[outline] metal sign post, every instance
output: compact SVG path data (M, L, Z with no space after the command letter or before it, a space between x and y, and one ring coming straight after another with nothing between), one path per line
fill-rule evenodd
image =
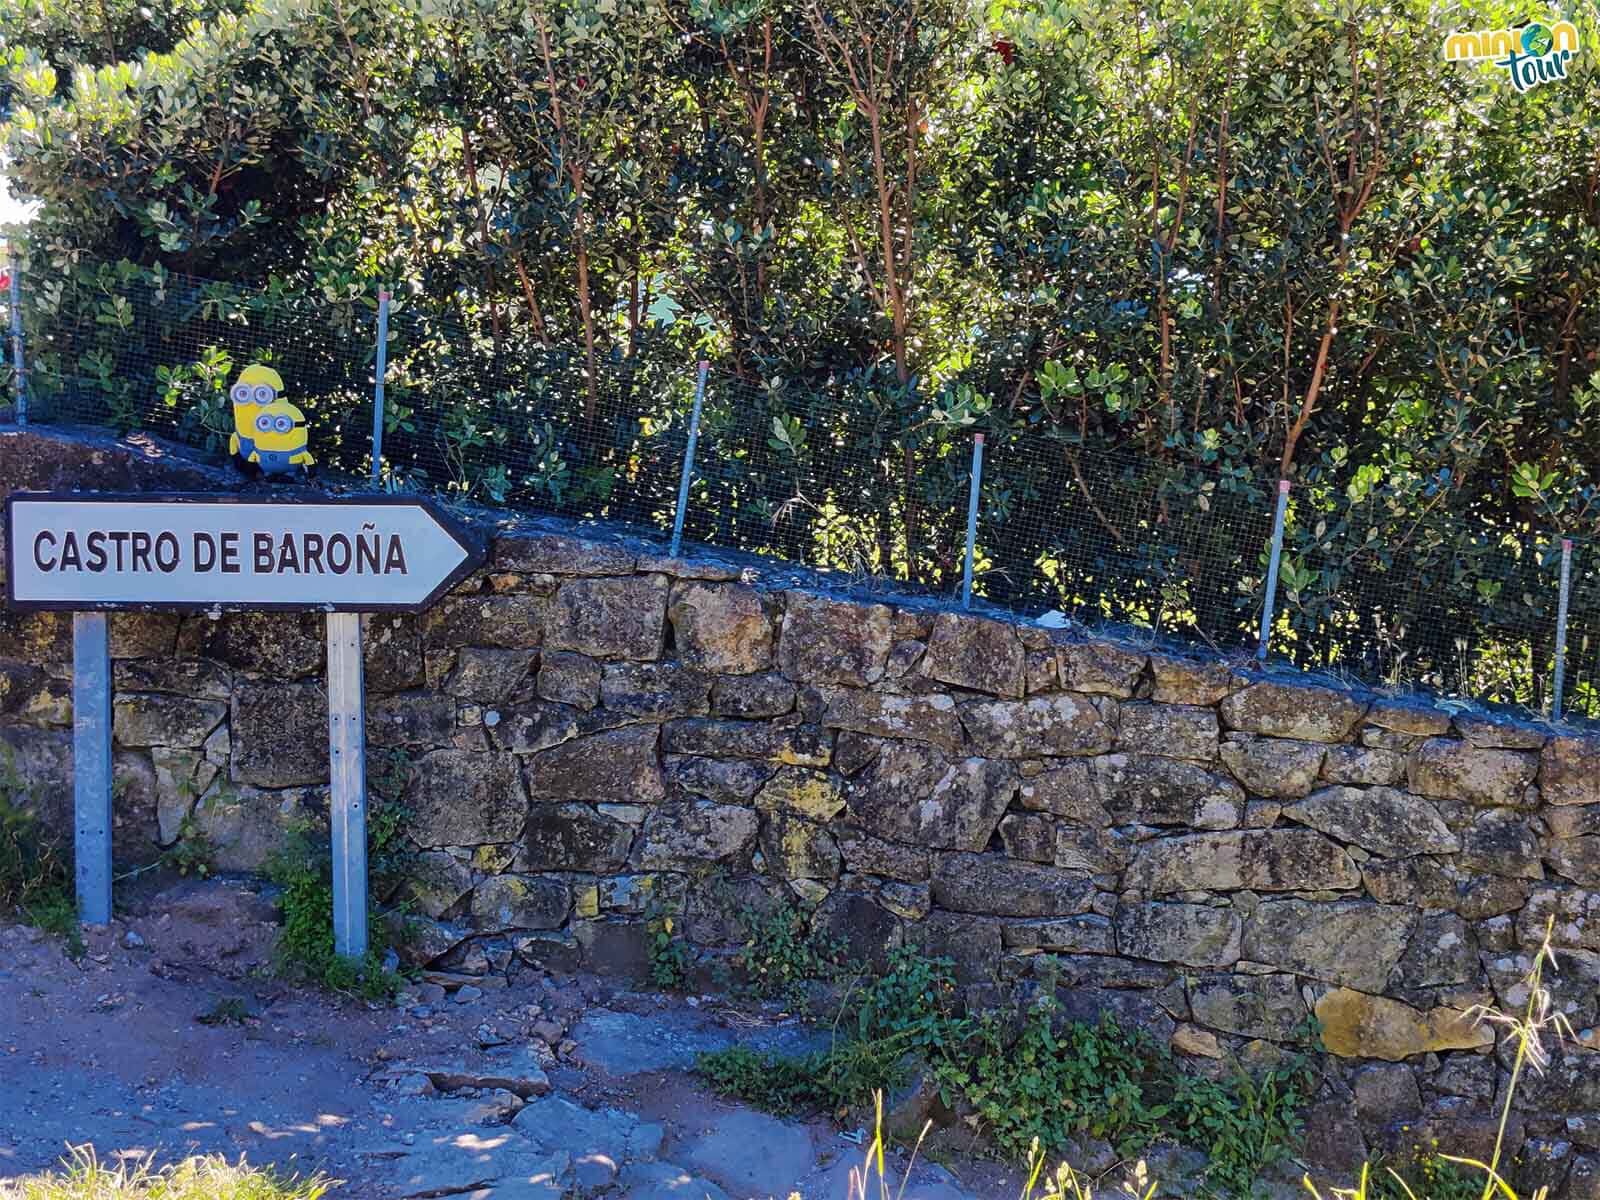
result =
M334 613L327 616L327 653L333 883L333 914L336 952L357 959L366 955L368 944L366 879L367 867L363 669L362 643L359 613Z
M15 609L74 612L75 860L80 919L103 925L111 916L111 681L106 612L124 609L326 611L335 942L340 955L361 958L368 949L365 748L360 612L423 610L484 561L484 551L428 500L392 497L286 499L225 497L15 493L5 505L8 603Z
M110 920L112 904L112 749L111 678L107 615L98 612L73 614L73 717L75 836L75 889L80 919L87 924L103 925Z

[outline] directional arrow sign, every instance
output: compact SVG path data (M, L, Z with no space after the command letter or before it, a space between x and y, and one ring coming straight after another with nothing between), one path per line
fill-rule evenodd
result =
M245 609L347 611L422 610L482 562L485 553L435 505L424 499L393 497L285 499L183 495L149 496L15 493L7 501L5 526L9 601L14 608L70 610L151 609Z

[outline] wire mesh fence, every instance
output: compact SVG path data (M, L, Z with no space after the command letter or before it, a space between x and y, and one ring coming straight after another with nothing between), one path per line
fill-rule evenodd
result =
M24 305L29 420L102 426L121 432L139 429L163 435L212 453L226 452L235 433L249 431L229 392L245 365L258 364L272 369L287 385L278 398L291 405L319 462L336 470L361 472L370 452L373 344L370 334L372 307L361 298L334 303L277 289L251 289L174 273L104 267L89 273L65 274L31 291Z
M1078 623L1123 625L1204 642L1218 649L1253 648L1263 599L1272 512L1270 497L1259 484L1227 473L1125 454L1096 451L1039 432L1011 439L990 440L984 454L997 465L981 491L974 571L976 593L1026 612L1052 608Z
M1600 545L1572 543L1564 655L1557 654L1562 558L1560 536L1465 521L1397 529L1377 515L1309 489L1291 499L1275 590L1270 575L1276 482L1235 468L1084 446L1043 425L1018 426L984 418L877 367L762 380L711 369L694 428L697 364L657 352L595 356L399 296L380 313L377 295L313 296L277 284L254 289L151 269L99 265L22 288L29 420L154 432L224 458L239 427L230 394L246 364L271 366L300 416L320 470L395 490L428 490L453 499L626 524L661 534L673 528L691 432L696 444L681 520L686 541L793 561L849 578L958 596L968 571L975 601L1058 622L1187 641L1225 652L1255 652L1265 601L1273 595L1272 657L1379 686L1413 687L1548 712L1563 669L1562 715L1600 718ZM973 441L986 437L969 551L968 506L974 483ZM386 322L383 405L374 403L379 329ZM8 353L0 408L18 392ZM381 453L374 463L375 414L382 423Z

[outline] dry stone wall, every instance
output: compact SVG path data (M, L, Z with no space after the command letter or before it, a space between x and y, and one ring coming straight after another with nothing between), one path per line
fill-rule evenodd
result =
M991 618L766 584L758 570L548 532L496 536L489 565L427 614L365 620L369 745L403 753L417 870L408 890L422 928L415 955L466 971L522 959L641 972L650 912L673 908L704 969L741 944L741 913L791 902L867 964L904 941L953 958L975 1001L998 1004L1049 987L1072 1014L1115 1013L1198 1059L1259 1058L1304 1040L1313 1015L1350 1088L1321 1104L1318 1146L1345 1162L1366 1142L1492 1132L1491 1107L1507 1073L1490 1029L1469 1016L1478 1004L1522 1005L1521 978L1548 921L1562 956L1555 997L1580 1038L1527 1086L1528 1150L1565 1163L1600 1149L1600 740L1401 699L1355 694L1241 668ZM126 614L113 619L118 853L145 859L191 824L209 836L222 869L257 869L292 822L325 820L327 767L322 629L317 616ZM70 798L69 618L0 616L0 737L62 825Z

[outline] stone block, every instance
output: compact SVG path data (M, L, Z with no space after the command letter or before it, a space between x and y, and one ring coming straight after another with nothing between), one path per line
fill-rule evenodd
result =
M1420 700L1380 699L1373 701L1366 718L1366 724L1405 734L1432 737L1447 734L1451 727L1451 718L1447 712L1434 708Z
M1242 925L1233 908L1177 903L1148 903L1119 906L1115 920L1118 953L1134 958L1182 964L1193 967L1227 967L1240 958Z
M1185 705L1160 705L1145 703L1131 703L1120 707L1120 726L1117 743L1118 749L1210 763L1217 755L1219 726L1215 712L1208 708Z
M230 670L223 663L201 658L173 659L162 658L118 661L113 663L113 684L115 693L165 693L197 699L227 700L231 694L232 683ZM7 699L4 693L4 675L0 672L0 709L7 708Z
M1540 760L1530 753L1497 749L1480 749L1452 739L1432 738L1423 743L1410 760L1410 790L1424 796L1457 800L1474 805L1525 807L1527 789L1534 779Z
M522 755L536 753L570 742L579 735L579 711L565 705L546 702L528 702L499 711L499 720L488 727L488 736L496 749Z
M423 686L426 681L422 645L420 617L405 613L366 613L361 616L363 643L363 682L368 695L402 691Z
M1304 797L1314 787L1330 747L1320 743L1234 734L1221 744L1221 758L1236 779L1253 795L1284 799Z
M668 755L665 760L665 777L669 792L675 798L690 796L723 802L750 801L760 787L772 777L776 768L768 764L687 756Z
M789 679L804 683L866 687L883 678L893 635L893 612L882 604L860 604L793 590L786 595L786 608L778 650L780 669Z
M412 813L408 832L423 847L461 846L512 842L520 836L527 816L527 800L516 757L502 753L481 753L445 748L424 754L415 761L405 800Z
M977 752L992 758L1031 758L1056 755L1087 755L1108 752L1115 742L1115 731L1098 708L1081 696L1063 694L1018 701L977 701L959 705L960 718Z
M737 863L747 858L754 845L758 826L757 814L750 808L697 801L656 805L652 810L640 832L633 854L634 865L647 869L682 869L687 861Z
M1115 823L1189 827L1210 830L1237 828L1242 818L1245 798L1242 789L1228 777L1210 772L1195 763L1143 754L1112 754L1092 759L1094 782L1100 802Z
M1323 902L1290 899L1262 901L1244 923L1243 957L1325 981L1375 993L1383 991L1405 950L1418 916L1412 909L1360 901Z
M1331 990L1316 1003L1315 1014L1322 1027L1322 1043L1329 1053L1340 1057L1378 1059L1397 1062L1425 1053L1461 1049L1467 1050L1490 1046L1495 1042L1492 1027L1457 1009L1439 1008L1424 1012L1397 1000L1343 987Z
M571 909L571 891L564 881L544 876L501 875L485 880L474 889L471 900L471 912L479 928L548 930L558 928L564 924Z
M1009 921L1002 927L1002 939L1005 949L1070 954L1099 954L1110 955L1116 953L1112 923L1109 918L1095 913L1079 916Z
M876 737L909 739L930 742L951 753L959 753L963 741L962 726L953 697L942 694L919 696L890 695L856 689L823 688L821 694L824 706L821 721L825 727L842 729Z
M543 596L515 593L511 594L448 596L422 615L422 640L425 649L446 649L473 646L513 649L536 648L541 645L550 613L550 600Z
M930 678L953 686L999 696L1020 699L1024 692L1025 652L1014 625L988 618L948 612L935 616L922 668Z
M661 800L666 794L657 752L658 728L642 724L580 737L526 758L525 773L529 796L537 800L648 804Z
M325 690L321 683L251 683L240 681L234 691L230 724L232 740L231 774L234 781L264 787L281 787L322 783L329 778L328 716Z
M572 706L585 711L592 709L598 703L602 670L601 664L588 656L565 651L545 650L541 656L535 687L536 694L544 700Z
M765 811L787 811L814 821L828 822L846 806L839 781L828 772L800 767L780 767L760 789L755 798L755 807Z
M1047 818L1030 815L1013 813L1003 818L997 830L1007 857L1041 863L1055 863L1056 829Z
M778 727L764 722L699 719L685 719L670 722L664 727L663 746L666 753L728 758L763 760L780 764L821 767L829 765L832 754L832 735L817 726Z
M1369 747L1351 746L1327 746L1321 779L1330 783L1361 786L1395 786L1403 784L1406 778L1406 758L1400 752Z
M559 587L549 613L546 643L552 649L575 652L602 659L654 660L660 658L665 634L668 585L664 575L567 579Z
M1233 1035L1283 1042L1292 1041L1305 1025L1308 1014L1295 977L1287 974L1241 975L1202 975L1190 987L1190 1005L1194 1020L1203 1026Z
M496 537L492 542L490 562L493 570L505 572L584 576L627 575L635 570L636 554L621 546L555 533L516 533Z
M648 720L664 720L670 718L703 715L709 712L711 677L674 661L658 663L612 663L605 666L601 682L601 704L611 713Z
M1155 894L1197 890L1248 890L1267 891L1346 890L1360 886L1361 874L1343 848L1313 831L1273 829L1210 833L1165 838L1144 844L1130 869L1130 884Z
M796 695L794 686L776 672L745 675L724 675L715 680L712 697L713 711L719 717L742 719L762 719L785 715L794 709Z
M116 695L112 708L113 723L112 732L115 744L125 747L200 747L228 714L228 706L220 700L200 700L182 696L136 693ZM287 685L268 685L281 698L293 697L300 703L310 702L297 692L277 690ZM326 757L326 708L323 712L323 757ZM260 695L260 685L249 685L250 695ZM252 707L249 716L263 715ZM283 714L292 720L295 714Z
M528 677L538 653L530 649L501 649L477 647L464 647L458 652L454 669L444 686L445 693L458 699L481 704L496 705L509 701Z
M1541 796L1547 804L1558 806L1600 804L1600 736L1591 735L1586 737L1553 737L1546 743L1540 756L1538 777Z
M876 837L858 830L845 828L838 831L837 838L847 869L852 872L911 882L926 881L930 875L932 854L926 849Z
M530 808L527 826L513 865L517 871L533 872L551 870L606 872L620 870L627 860L634 832L630 825L608 818L589 805L578 803L534 803Z
M774 640L772 621L767 614L762 594L741 584L680 581L672 584L668 608L677 654L687 665L704 671L733 675L745 675L767 670L773 662Z
M1087 911L1095 889L1091 880L1080 874L984 854L949 853L939 856L935 862L931 885L934 904L948 912L1021 917L1054 917L1079 915Z
M768 870L787 880L800 879L832 881L840 876L842 856L833 838L821 824L804 819L793 811L779 809L765 813L760 827L759 842L766 859Z
M1058 666L1063 686L1076 693L1104 695L1122 699L1132 698L1148 660L1146 654L1107 642L1086 642L1057 645L1056 650Z
M1026 809L1050 813L1074 823L1093 828L1102 828L1111 825L1111 818L1101 801L1095 786L1093 771L1087 760L1065 760L1037 774L1023 777L1019 786L1018 797L1020 804Z
M1368 708L1368 700L1324 688L1272 682L1255 683L1221 701L1220 712L1227 728L1267 736L1329 743L1346 742L1362 720Z
M1189 704L1207 706L1215 705L1243 684L1227 666L1216 662L1195 660L1154 653L1149 658L1152 680L1151 699L1157 703Z
M1016 773L1009 764L977 758L951 759L932 746L908 742L888 742L871 768L849 781L846 795L850 821L876 836L926 847L983 850L988 844L1018 787Z
M1380 787L1362 789L1340 786L1325 788L1284 809L1284 815L1344 843L1356 845L1385 857L1405 857L1423 854L1450 854L1460 849L1460 840L1446 825L1433 804L1397 789Z

